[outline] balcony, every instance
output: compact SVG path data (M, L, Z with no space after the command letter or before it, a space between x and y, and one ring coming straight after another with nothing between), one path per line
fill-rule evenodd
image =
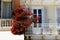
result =
M0 19L0 31L5 30L3 31L7 30L10 30L12 21L12 19Z
M56 25L58 24L54 23L41 23L43 24L38 23L38 24L35 28L33 23L31 26L32 27L28 27L25 32L25 34L29 35L38 34L36 33L41 34L60 34L60 27Z

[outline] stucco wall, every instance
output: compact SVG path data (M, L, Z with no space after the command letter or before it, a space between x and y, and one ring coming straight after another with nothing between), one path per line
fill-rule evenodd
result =
M56 23L55 12L55 8L58 4L59 7L60 3L59 5L60 1L60 0L47 0L49 1L45 0L44 1L40 0L31 0L33 1L29 0L24 1L26 0L14 0L14 7L15 7L19 5L21 4L19 3L24 4L24 2L27 6L30 5L31 7L34 6L44 6L42 7L46 6L48 10L49 23L50 25L48 26L53 27L55 27L54 31L53 29L54 32L52 33L57 33L56 30L57 32L56 28L56 24L54 23Z

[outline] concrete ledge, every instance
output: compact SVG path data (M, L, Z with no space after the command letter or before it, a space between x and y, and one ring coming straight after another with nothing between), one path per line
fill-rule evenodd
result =
M11 28L12 27L0 27L0 31L9 31Z
M36 40L34 39L39 40L60 40L60 35L49 35L45 34L47 35L26 35L25 36L24 35L25 39L30 39L29 37L32 37L30 38L34 40Z

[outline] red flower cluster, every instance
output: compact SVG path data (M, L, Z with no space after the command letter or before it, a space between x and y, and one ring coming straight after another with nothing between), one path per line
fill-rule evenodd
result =
M12 13L13 17L13 21L12 25L11 32L16 35L16 34L19 35L24 33L25 29L26 28L30 26L32 22L37 23L37 19L38 21L40 17L35 18L33 17L33 13L29 12L31 11L26 11L23 7L19 6L17 8L16 6L16 10L15 8ZM32 17L28 17L31 16L32 15Z

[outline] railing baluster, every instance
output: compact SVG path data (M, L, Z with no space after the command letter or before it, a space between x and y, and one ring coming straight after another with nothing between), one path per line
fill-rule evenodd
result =
M1 19L0 22L0 30L8 30L6 29L7 27L9 31L11 26L12 20L13 19Z

